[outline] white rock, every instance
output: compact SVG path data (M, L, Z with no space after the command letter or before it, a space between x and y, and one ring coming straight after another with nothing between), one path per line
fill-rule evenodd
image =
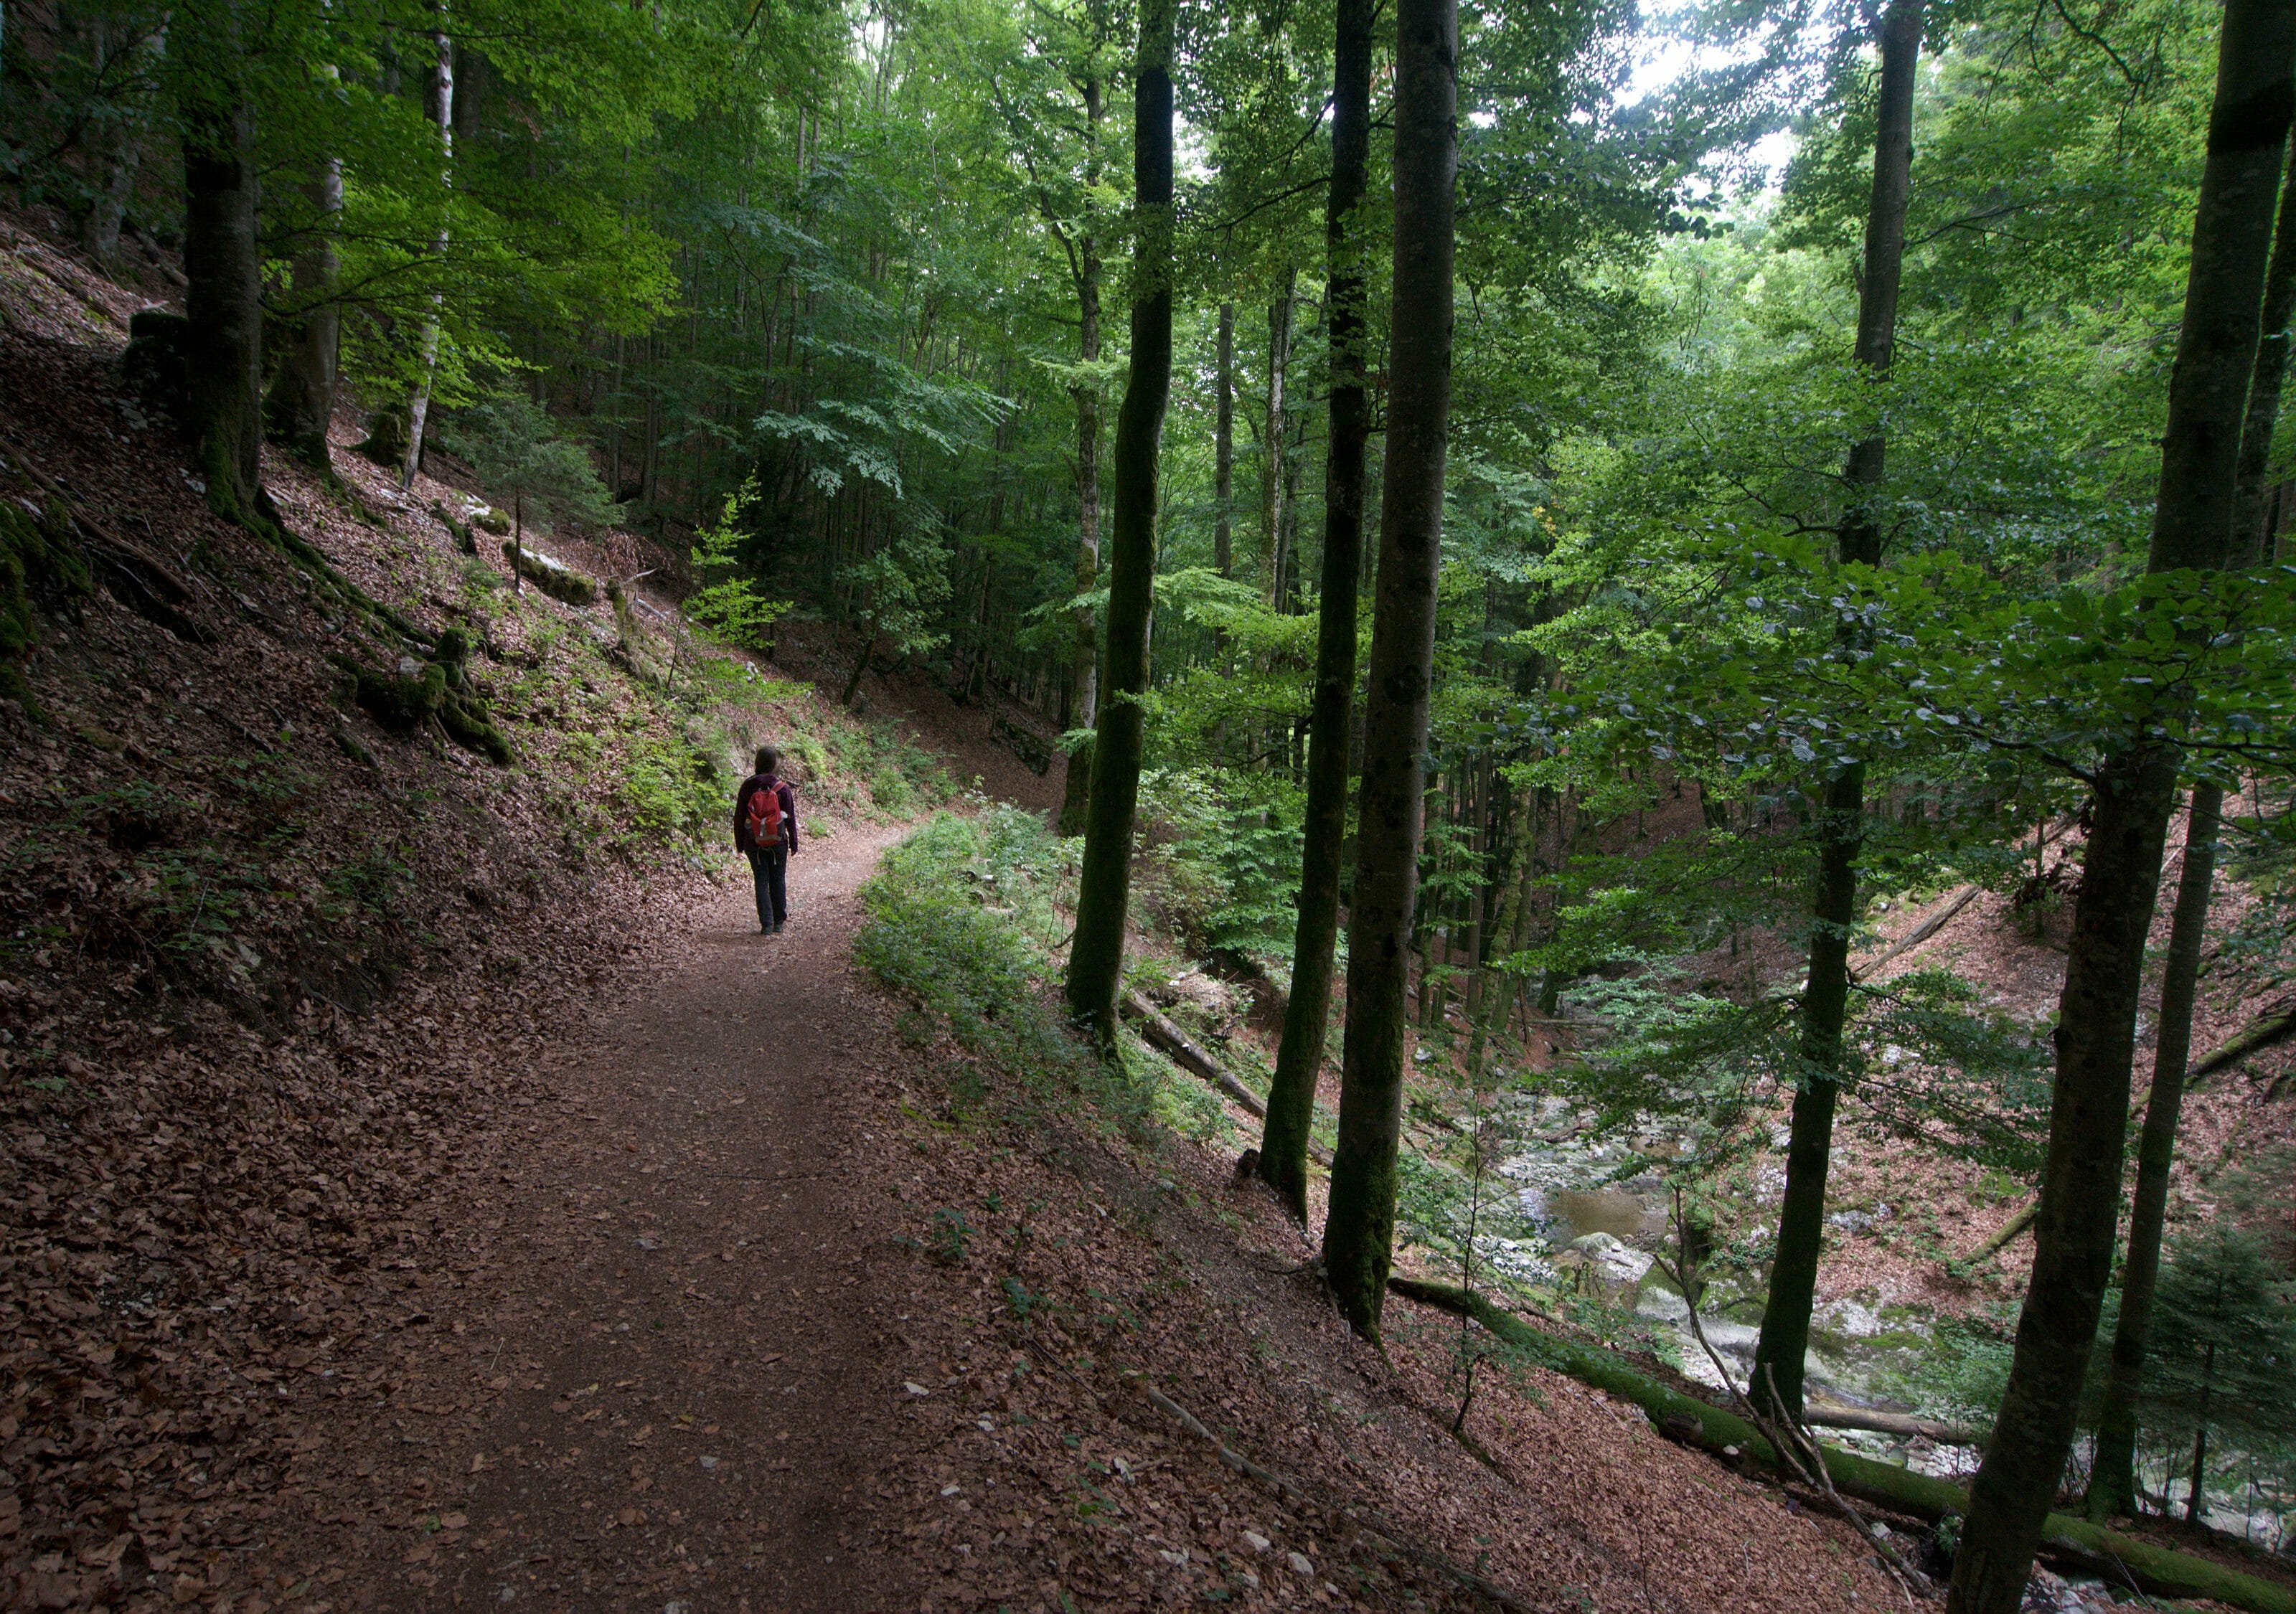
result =
M1267 1552L1273 1544L1270 1539L1254 1531L1247 1529L1242 1532L1243 1539L1255 1554L1262 1554Z
M1303 1577L1312 1577L1314 1573L1313 1562L1305 1555L1295 1551L1286 1553L1287 1563L1294 1572Z

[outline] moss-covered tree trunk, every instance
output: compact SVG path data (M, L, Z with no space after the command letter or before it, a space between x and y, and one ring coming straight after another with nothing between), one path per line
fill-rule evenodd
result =
M1170 74L1175 0L1144 0L1135 87L1134 160L1136 231L1130 305L1130 371L1112 442L1113 468L1104 688L1095 731L1077 915L1065 991L1071 1017L1103 1045L1113 1045L1128 896L1128 875L1144 736L1144 714L1137 700L1148 684L1161 432L1170 389L1172 341L1173 86Z
M1078 595L1095 588L1099 578L1101 538L1100 438L1101 409L1098 381L1087 374L1072 390L1077 410L1077 468L1078 539L1072 585ZM1088 606L1075 610L1067 727L1087 730L1095 725L1098 707L1098 642L1095 614ZM1088 230L1078 236L1073 265L1079 317L1079 358L1089 368L1101 357L1101 262L1097 237ZM1092 748L1088 743L1068 755L1058 832L1067 837L1083 833L1089 794ZM1103 86L1097 76L1087 76L1083 86L1087 146L1087 178L1097 183L1097 139L1101 120Z
M1308 1148L1330 1010L1342 861L1357 651L1357 622L1368 430L1365 299L1360 207L1367 184L1373 19L1371 0L1337 0L1332 117L1333 171L1327 202L1328 291L1326 307L1332 368L1317 657L1310 719L1302 862L1291 987L1261 1140L1259 1171L1296 1217L1305 1221Z
M2175 752L2141 729L2098 767L2056 1035L2057 1065L2032 1269L2001 1410L1975 1482L1949 1598L1950 1614L2011 1614L2019 1607L2042 1527L2063 1473L2110 1268L2118 1215L2132 1057L2145 946L2178 771ZM2288 0L2233 0L2226 5L2178 348L2171 383L2148 567L2153 572L2222 567L2231 548L2238 461L2292 98L2291 60L2296 60L2296 6Z
M184 246L187 380L184 427L212 508L227 518L252 527L266 524L260 485L261 250L258 232L258 189L253 109L247 85L241 11L236 0L219 0L180 12L173 34L176 98L182 142L185 190Z
M1337 1305L1357 1331L1376 1339L1391 1255L1405 1050L1406 967L1416 889L1439 573L1453 333L1457 37L1456 0L1399 0L1397 14L1390 383L1355 884L1352 892L1341 1111L1322 1256Z
M1865 764L1853 760L1838 766L1827 780L1817 823L1818 852L1800 1052L1777 1243L1754 1364L1754 1394L1765 1407L1772 1392L1795 1417L1802 1409L1804 1368L1824 1224L1824 1207L1849 992L1849 945L1857 910L1857 863L1863 839ZM1910 181L1913 97L1923 18L1923 0L1897 0L1882 18L1881 83L1856 350L1858 364L1878 378L1891 364ZM1842 561L1877 565L1882 537L1872 501L1886 471L1887 436L1877 430L1854 445L1844 472L1849 503L1838 544ZM1857 629L1843 635L1854 652Z

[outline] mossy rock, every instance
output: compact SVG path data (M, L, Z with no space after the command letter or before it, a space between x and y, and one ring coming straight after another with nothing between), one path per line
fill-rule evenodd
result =
M404 467L408 444L408 422L405 405L397 407L380 409L371 417L369 437L357 446L357 451L378 464L395 471Z
M29 657L39 642L38 611L89 596L94 589L88 561L72 537L68 512L52 499L37 517L12 497L0 496L0 698L14 700L37 712L37 703L18 664Z
M575 606L587 606L594 602L599 593L596 582L590 577L515 542L506 540L502 550L519 573L548 595Z
M467 555L475 555L479 551L472 524L460 520L441 503L433 503L432 512L448 529L454 538L458 552Z
M509 537L512 529L512 523L510 518L498 510L489 507L480 507L472 512L470 525L499 537Z
M447 668L432 660L412 673L388 674L360 668L355 671L357 701L382 728L397 733L411 733L439 711L447 689Z

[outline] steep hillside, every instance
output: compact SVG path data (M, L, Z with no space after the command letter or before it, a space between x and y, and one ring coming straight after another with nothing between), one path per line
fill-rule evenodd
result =
M0 885L8 893L0 968L0 1543L27 1589L122 1536L125 1521L211 1549L257 1526L284 1450L263 1403L281 1373L323 1370L345 1326L342 1279L425 1246L439 1230L406 1217L470 1130L537 1101L532 1050L591 1012L591 997L726 871L727 797L752 742L776 737L791 750L813 835L912 812L949 789L949 775L906 729L849 721L810 690L688 640L674 690L632 670L667 660L655 634L603 598L584 608L511 586L499 555L468 553L433 506L463 513L461 492L422 479L410 495L348 452L333 487L275 457L266 469L290 538L275 545L210 516L172 438L120 379L127 320L141 302L17 226L0 226Z

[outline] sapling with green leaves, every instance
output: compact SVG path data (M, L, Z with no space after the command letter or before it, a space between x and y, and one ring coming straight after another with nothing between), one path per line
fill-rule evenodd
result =
M443 437L451 450L469 461L495 499L512 505L512 532L510 544L514 590L521 588L528 569L523 543L524 522L530 517L545 528L567 519L606 526L619 516L587 452L549 415L522 397L512 395L490 399L461 413Z

